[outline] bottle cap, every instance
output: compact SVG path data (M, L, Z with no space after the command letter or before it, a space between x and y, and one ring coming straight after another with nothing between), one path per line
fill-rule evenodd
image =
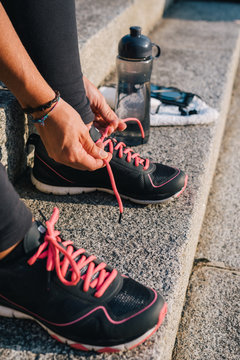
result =
M130 34L128 34L121 39L118 45L118 52L120 57L123 58L135 60L143 60L150 59L152 56L152 50L153 46L157 46L157 54L153 57L159 57L160 55L160 47L157 45L151 42L151 41L148 37L141 34L141 27L137 26L134 26L130 27Z

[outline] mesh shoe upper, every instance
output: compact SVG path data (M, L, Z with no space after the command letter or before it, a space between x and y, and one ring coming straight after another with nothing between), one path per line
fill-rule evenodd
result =
M135 313L146 307L149 303L151 299L151 293L149 293L149 289L146 288L129 278L125 278L123 284L121 291L117 294L108 302L108 306L111 310L112 314L113 314L117 317L123 317L128 315L132 313Z

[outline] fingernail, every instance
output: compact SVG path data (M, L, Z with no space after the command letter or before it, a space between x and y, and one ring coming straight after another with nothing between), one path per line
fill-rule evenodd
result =
M108 157L108 153L101 149L99 153L99 155L102 157L100 158L104 158Z

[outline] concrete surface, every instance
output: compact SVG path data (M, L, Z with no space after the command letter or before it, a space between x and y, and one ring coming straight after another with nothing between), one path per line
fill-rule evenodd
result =
M229 270L212 268L207 266L201 266L194 269L189 288L183 313L183 318L179 330L179 334L177 338L176 346L172 360L238 360L240 352L239 338L240 332L240 314L239 310L240 294L240 272L234 272Z
M28 131L25 117L21 110L20 106L10 92L6 90L0 88L0 160L7 169L10 180L15 180L26 164L25 143L27 137Z
M194 21L173 19L166 18L151 35L152 39L160 44L164 41L163 55L155 65L153 80L163 84L176 85L187 90L195 91L209 103L220 111L220 117L216 125L160 128L152 128L149 144L137 150L143 154L161 162L179 166L189 174L189 184L185 193L176 201L163 205L141 207L124 201L124 212L122 225L117 224L118 210L116 200L109 195L99 193L60 197L41 194L35 191L26 176L19 182L17 189L28 206L30 206L35 216L39 218L38 210L40 207L48 218L54 205L61 209L59 227L65 238L72 238L80 245L104 259L115 267L147 285L163 292L168 302L169 310L166 320L160 330L144 344L135 350L119 354L105 355L87 354L75 351L50 339L38 326L28 321L0 319L0 351L7 353L9 357L18 356L27 359L116 359L170 360L184 302L185 294L197 244L223 131L230 100L233 82L238 61L240 48L239 27L231 22L221 24L219 35L215 34L215 42L211 37L219 23L213 22L199 21L197 28ZM164 32L170 32L174 25L179 30L176 39L176 46L165 38ZM206 46L198 48L191 45L195 36L195 42L201 44L203 35ZM183 3L181 8L184 15L190 3ZM193 18L195 10L193 1L191 5ZM224 10L231 12L231 3ZM228 42L223 42L221 38L227 38ZM183 45L179 49L179 41ZM191 37L188 43L189 33Z
M239 183L240 165L239 151L240 147L240 120L239 109L240 87L240 66L239 66L234 87L232 100L214 179L212 185L195 260L198 265L194 267L187 294L183 313L174 350L173 360L218 360L223 359L232 360L239 359L240 351L240 312L239 308L240 298L240 252L239 235L240 219L239 215L240 205L240 187Z

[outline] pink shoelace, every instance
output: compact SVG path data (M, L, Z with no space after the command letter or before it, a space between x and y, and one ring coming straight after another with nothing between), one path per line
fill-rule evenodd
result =
M103 262L97 265L93 261L97 258L92 255L88 257L84 255L85 251L83 248L75 250L72 241L62 241L59 236L60 232L55 230L54 227L59 217L59 210L55 207L50 220L46 221L46 231L43 243L39 247L36 253L28 260L28 264L32 265L39 259L47 258L46 267L48 272L55 270L59 279L64 285L71 286L77 285L82 278L83 282L83 291L87 292L91 288L96 289L94 296L100 298L111 284L117 275L117 270L114 269L110 272L106 270L106 264ZM69 264L72 267L70 268L71 274L71 281L67 280L65 276L69 274ZM87 266L87 270L81 276L81 269ZM60 262L60 254L64 255L63 259ZM94 279L91 278L95 275ZM75 260L76 258L80 259Z
M111 154L115 150L119 150L118 153L119 158L122 158L125 153L127 155L126 160L127 162L131 162L132 159L134 159L134 165L137 167L142 164L143 170L147 170L149 166L149 159L141 158L140 154L136 153L130 148L128 148L124 142L119 142L114 138L110 138L106 140L105 139L107 136L108 130L108 126L105 131L97 142L102 142L104 146L109 146L109 151ZM112 170L110 164L106 161L104 161L108 172L113 191L117 200L119 207L120 214L119 219L120 224L123 211L123 206L121 198L117 188ZM137 123L140 129L142 137L143 138L145 137L143 128L141 122L136 118L127 118L123 120L123 122L134 121Z

